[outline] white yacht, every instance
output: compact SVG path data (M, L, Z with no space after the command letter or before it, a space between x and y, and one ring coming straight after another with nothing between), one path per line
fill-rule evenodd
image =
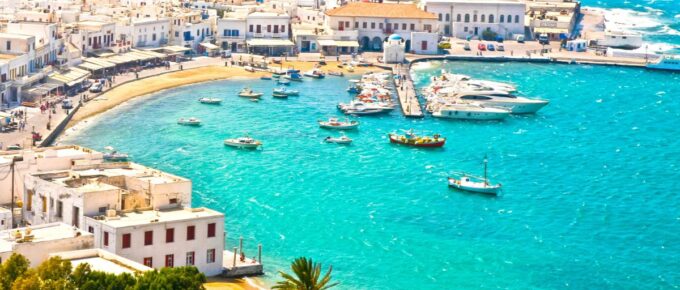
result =
M508 110L513 114L530 114L535 113L549 103L549 100L535 99L531 99L524 97L518 96L505 92L498 91L500 92L478 93L480 92L459 93L454 96L457 99L466 102L476 102L484 105Z
M454 103L442 105L433 112L433 117L453 119L474 120L502 120L510 115L510 111L505 109L498 108L486 107L478 103Z
M680 55L662 55L657 61L653 62L647 64L646 67L650 69L669 70L676 71L680 71Z

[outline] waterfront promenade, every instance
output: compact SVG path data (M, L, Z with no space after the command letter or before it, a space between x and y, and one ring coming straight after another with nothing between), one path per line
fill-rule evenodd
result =
M399 76L396 85L397 96L404 116L412 118L420 118L424 117L417 93L410 75L410 66L407 64L399 64L393 66L393 74Z

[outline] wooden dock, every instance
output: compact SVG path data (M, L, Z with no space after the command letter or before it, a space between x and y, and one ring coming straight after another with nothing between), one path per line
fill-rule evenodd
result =
M412 80L410 76L409 67L411 66L402 64L398 66L394 65L392 69L393 74L400 77L395 82L396 89L402 112L405 117L414 118L422 118L424 115Z

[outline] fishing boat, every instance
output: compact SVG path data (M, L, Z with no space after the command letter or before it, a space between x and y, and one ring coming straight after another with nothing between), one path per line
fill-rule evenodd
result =
M121 162L126 161L129 159L129 155L124 153L120 153L116 151L113 147L109 146L105 147L105 149L110 152L103 154L103 159L107 161L117 162Z
M325 75L321 70L317 69L313 69L304 73L304 76L318 79L322 79L325 78Z
M259 140L255 140L247 135L245 136L236 138L226 139L224 141L225 146L228 146L240 148L255 149L261 146L263 144Z
M276 97L280 97L297 96L299 95L299 91L297 90L289 90L284 87L279 87L281 88L275 88L273 91L273 95Z
M327 143L346 144L351 144L353 140L347 136L335 137L328 136L323 140Z
M297 81L301 82L303 80L302 75L296 72L290 72L283 77L286 79L292 81Z
M286 85L286 86L290 85L290 80L283 78L279 78L276 83L280 85Z
M319 120L318 123L321 128L331 129L344 130L350 130L358 128L359 124L359 122L354 120L350 121L350 120L341 121L340 122L338 118L330 118L326 121Z
M447 138L442 138L439 134L435 134L432 136L419 136L414 133L413 130L408 130L402 135L395 133L389 133L388 135L391 143L417 147L435 148L444 146Z
M448 182L449 186L457 189L471 192L488 194L497 195L500 190L502 186L500 183L496 184L491 184L487 177L487 167L488 161L485 155L484 162L484 174L483 178L476 177L468 174L463 174L460 178L449 177Z
M432 113L433 117L453 119L472 120L502 120L510 115L510 111L505 109L487 107L475 102L471 103L456 103L446 104L438 108Z
M183 118L181 118L176 122L181 125L192 126L200 126L201 124L201 120L197 118L193 117L187 119Z
M245 88L243 88L238 94L239 98L240 97L255 99L259 98L264 94L262 93L256 92L251 89L247 87Z
M205 104L219 104L223 101L221 99L217 98L209 98L206 97L198 99L199 102Z

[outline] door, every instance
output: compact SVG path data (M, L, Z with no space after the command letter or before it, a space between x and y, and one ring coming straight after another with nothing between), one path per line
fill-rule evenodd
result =
M478 35L478 29L479 31L478 27L474 27L474 35Z
M233 52L237 52L237 43L233 42L231 44L231 51Z
M74 206L73 208L72 215L72 225L76 227L80 227L79 224L79 208Z
M421 49L422 51L426 51L427 49L427 41L421 41Z

